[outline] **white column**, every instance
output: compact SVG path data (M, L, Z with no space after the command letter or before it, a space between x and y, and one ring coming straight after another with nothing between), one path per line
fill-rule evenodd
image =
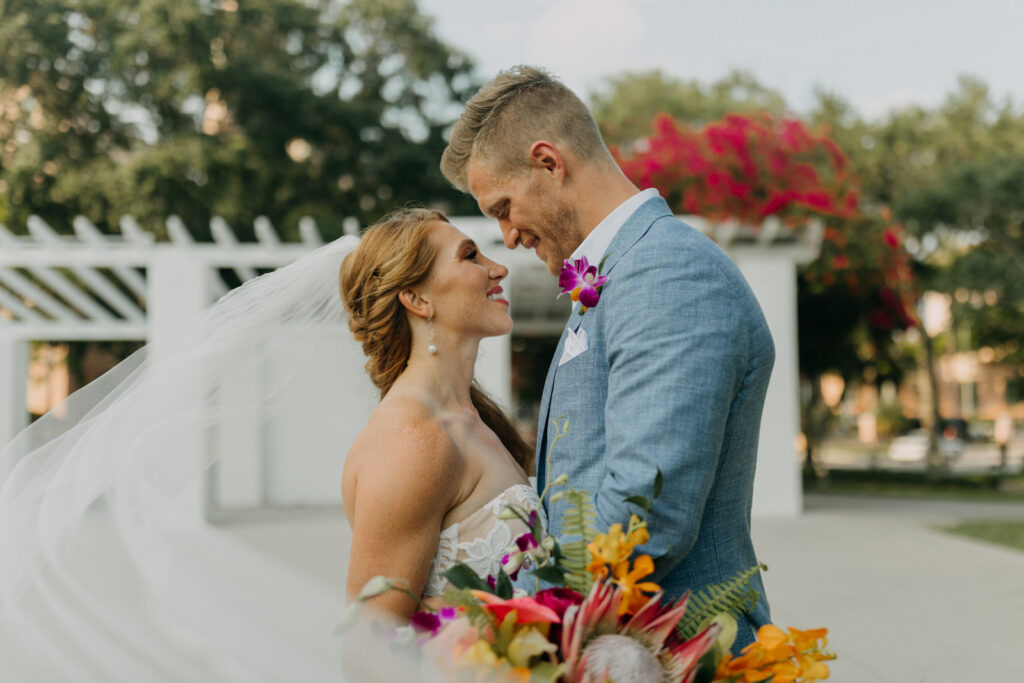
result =
M175 365L183 361L166 362L175 352L175 339L180 332L182 323L191 319L201 312L208 303L210 269L187 248L168 247L156 250L148 275L148 337L155 373L154 380L162 393L160 397L170 406L197 405L204 399L204 386L194 382L190 384L183 381L181 369ZM187 425L173 435L173 443L167 446L175 451L165 454L170 459L204 459L206 443L200 426ZM205 519L207 488L204 468L194 461L183 466L186 471L195 464L195 471L203 471L205 475L190 486L186 494L188 505L195 510L195 521L202 523ZM203 375L194 366L183 376L193 380Z
M774 339L776 359L768 389L761 424L752 513L754 517L797 517L802 511L802 486L795 442L800 433L797 319L797 287L796 259L781 248L750 247L734 251L730 253L749 283L761 306Z
M264 454L262 415L246 413L242 416L220 421L212 445L219 450L217 461L211 471L215 483L213 497L216 505L225 510L259 508L265 503ZM218 376L219 391L227 405L243 404L262 391L262 376L256 372L228 372Z
M6 448L18 433L28 425L28 414L26 402L29 355L29 343L12 335L0 334L0 456L0 483L4 480L15 464L15 452Z

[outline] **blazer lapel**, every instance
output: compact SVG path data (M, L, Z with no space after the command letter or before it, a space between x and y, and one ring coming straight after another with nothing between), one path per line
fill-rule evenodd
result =
M664 199L660 197L653 197L641 205L622 226L609 246L604 259L604 264L601 274L608 276L623 255L640 239L644 236L656 220L663 217L669 217L673 215Z
M602 270L602 275L609 275L623 254L627 252L650 228L657 218L673 215L662 197L653 197L641 205L623 225L609 246ZM536 458L537 477L539 490L545 486L545 462L547 446L547 434L550 426L551 398L553 384L558 368L558 362L563 353L568 334L577 332L585 316L574 310L570 315L550 365L546 378L540 406Z
M550 402L554 378L558 367L558 362L563 352L569 328L564 329L547 372L540 405L537 444L535 456L535 465L537 473L538 489L542 490L545 484L545 478L546 472L544 471L547 446L547 441L546 437L549 425Z
M664 199L660 197L653 197L641 205L625 222L611 242L606 253L602 258L603 264L600 275L608 276L622 256L627 251L645 234L657 219L666 216L673 216ZM582 323L584 316L578 313L578 307L574 309L567 324L567 328L576 332Z

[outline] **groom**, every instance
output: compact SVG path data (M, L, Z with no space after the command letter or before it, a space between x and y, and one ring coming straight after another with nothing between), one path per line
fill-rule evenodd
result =
M774 358L774 344L758 303L736 266L712 241L677 219L655 189L640 192L621 172L603 142L593 117L577 96L545 71L524 66L500 73L471 99L453 130L441 163L442 172L457 187L472 194L485 214L498 220L507 248L530 247L556 276L565 261L585 257L608 278L597 301L584 311L577 302L549 369L541 403L536 462L539 487L565 473L574 487L593 493L599 530L629 520L631 512L642 512L624 499L649 493L660 469L665 487L647 515L652 539L643 549L658 560L654 577L671 598L729 578L757 563L750 536L750 513L761 413ZM771 619L759 575L753 584L762 597L739 627L735 650L754 640L756 629ZM545 502L551 533L560 537L564 502ZM567 416L572 426L548 456L556 417Z

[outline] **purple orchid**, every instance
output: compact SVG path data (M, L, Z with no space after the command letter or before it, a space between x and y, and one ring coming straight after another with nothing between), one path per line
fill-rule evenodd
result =
M503 555L500 561L502 566L509 578L515 581L525 559L525 552L517 551Z
M515 539L515 543L519 550L525 552L538 547L537 541L532 531L521 534Z
M515 545L509 547L509 552L501 557L501 565L512 580L516 580L519 572L530 555L530 551L537 549L539 545L532 530L522 534L514 540ZM538 524L536 511L530 513L531 526Z
M457 616L457 612L455 608L449 607L441 608L437 613L427 612L415 612L410 618L410 623L413 629L419 633L426 633L432 636L437 634L445 622L453 621Z
M608 281L608 277L599 275L597 266L590 265L585 256L574 261L565 260L559 277L560 296L569 292L573 301L578 301L581 305L581 313L597 305L600 297L600 288Z

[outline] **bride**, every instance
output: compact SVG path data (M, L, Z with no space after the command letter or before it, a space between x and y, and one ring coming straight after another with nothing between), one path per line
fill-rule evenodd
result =
M333 582L253 546L236 528L210 524L202 512L220 465L240 459L249 467L262 467L260 448L282 441L289 458L298 459L315 450L336 461L350 533L331 533L331 544L349 549L348 593L355 593L375 574L405 580L413 593L434 601L446 588L441 572L462 560L483 576L495 573L503 551L526 526L498 518L505 504L537 505L536 493L527 482L529 451L504 415L471 380L479 339L508 332L512 324L499 286L506 273L435 211L407 210L388 217L358 240L344 237L228 293L196 319L182 323L175 337L143 349L45 415L0 449L0 462L16 463L0 484L0 681L27 681L362 681L423 679L422 672L398 661L369 627L337 634L346 598ZM333 433L315 422L347 405L342 422L363 422L365 405L377 404L342 465ZM403 620L415 609L415 601L394 591L371 600L372 606ZM370 377L382 398L378 405L363 369L341 359L353 336L363 345Z
M500 284L509 270L485 257L477 246L438 212L418 209L397 212L366 231L358 248L344 260L340 275L342 297L349 316L348 325L368 356L367 371L383 398L348 453L342 481L343 500L353 534L347 591L355 595L372 576L402 577L413 594L438 597L447 585L440 573L462 560L484 578L497 575L499 559L517 535L528 530L521 520L498 518L507 503L537 508L537 496L526 475L532 452L503 413L473 381L473 371L481 338L510 333L512 323ZM373 600L376 607L407 619L417 606L411 596L394 590Z

